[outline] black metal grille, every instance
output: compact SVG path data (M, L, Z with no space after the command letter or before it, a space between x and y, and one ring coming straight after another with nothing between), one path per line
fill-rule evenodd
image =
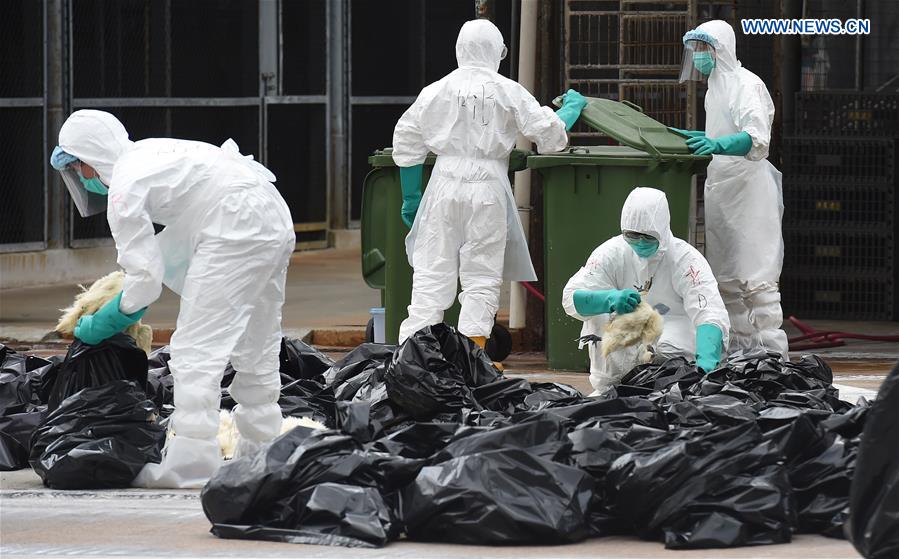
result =
M882 273L886 275L894 275L896 250L892 230L878 227L866 230L845 228L831 229L787 228L784 233L785 253L785 273L790 274L798 270L804 273L819 273L823 275L849 271L853 273Z
M780 287L783 297L783 307L785 316L794 315L802 318L815 319L891 320L897 317L894 280L885 274L871 275L823 275L814 273L792 275L781 279Z
M859 92L829 92L800 92L796 94L796 133L804 135L865 136L899 136L899 94L882 94Z
M793 137L784 139L783 143L784 175L790 179L807 180L831 183L853 181L889 185L896 184L895 166L896 146L894 141L889 139L863 138L850 138Z
M258 3L238 0L175 0L168 2L149 0L75 0L72 5L73 94L77 98L152 97L238 97L258 94L258 50L245 46L258 44Z
M45 203L44 172L50 155L44 153L43 130L43 107L29 107L25 108L0 108L0 128L4 136L0 141L0 188L2 192L3 208L0 223L0 244L14 244L43 242L45 230Z
M326 145L321 139L325 137L326 113L324 105L274 105L268 107L268 166L278 178L276 185L290 208L294 221L300 223L327 222L327 152Z
M785 226L818 228L869 227L888 229L895 223L896 207L896 188L891 185L883 185L849 182L833 184L818 182L791 182L784 185Z
M4 203L0 219L0 243L6 250L45 242L46 201L45 176L49 157L44 140L44 94L43 3L30 0L10 0L3 3L3 15L0 19L0 35L3 41L3 54L0 58L0 169L0 196Z

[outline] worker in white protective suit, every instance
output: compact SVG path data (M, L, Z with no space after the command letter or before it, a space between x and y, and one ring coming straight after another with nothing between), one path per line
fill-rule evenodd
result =
M568 282L563 291L562 303L567 314L584 322L582 336L600 338L613 313L622 314L632 312L642 300L658 311L663 319L662 333L654 349L657 360L678 356L693 360L706 373L715 369L720 363L730 327L727 312L718 291L718 286L707 262L695 248L671 234L668 202L664 193L656 189L640 187L633 190L627 198L622 209L620 223L622 234L606 241L593 251L586 263ZM619 383L624 374L640 363L635 361L628 366L612 366L595 343L581 342L588 346L590 358L590 380L596 395Z
M461 281L459 331L483 347L492 330L503 280L524 281L536 279L508 178L508 160L519 132L536 143L539 152L557 152L568 146L567 130L575 123L587 99L570 89L559 112L541 106L523 86L497 73L506 50L500 31L488 20L474 20L463 24L455 46L458 68L440 80L425 87L396 124L393 139L393 160L400 168L403 197L402 218L411 229L406 239L407 256L414 271L411 303L398 335L400 343L422 328L442 322L444 311L452 305L457 289L457 281ZM438 156L423 197L421 189L423 163L429 151Z
M688 144L693 153L714 155L708 168L704 192L706 239L706 254L717 279L731 321L730 352L762 349L788 356L787 336L781 328L783 317L778 283L783 261L783 241L781 227L783 211L781 174L767 159L775 109L768 91L759 77L742 67L736 56L734 30L726 22L718 20L705 23L684 35L685 54L681 80L708 81L708 90L705 97L706 131L679 131L689 136Z
M275 175L248 156L242 156L232 139L220 147L197 141L155 138L132 142L121 122L107 112L79 109L63 123L50 163L60 171L82 216L104 208L118 253L117 261L125 273L122 293L98 312L81 318L74 336L93 345L124 329L160 296L163 283L181 296L180 311L170 345L175 407L169 423L170 432L161 464L147 464L133 483L138 486L181 488L202 486L222 462L217 438L222 377L229 359L236 373L230 392L236 403L234 419L241 437L237 453L250 454L279 433L282 420L278 403L280 387L279 369L280 323L287 269L295 241L292 218L286 204L272 183ZM165 229L155 236L153 223L164 225Z

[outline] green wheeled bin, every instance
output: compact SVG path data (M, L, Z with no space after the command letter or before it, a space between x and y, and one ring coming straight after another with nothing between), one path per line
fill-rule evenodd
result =
M529 156L528 167L540 173L543 179L544 217L545 323L547 359L550 369L581 371L588 370L588 353L577 348L582 323L566 314L562 306L562 292L568 280L582 266L597 246L620 233L620 212L626 198L633 188L643 186L656 188L666 193L670 209L672 234L687 239L690 220L691 183L693 175L703 171L711 157L691 155L683 137L646 115L637 106L605 99L590 99L581 116L584 122L626 145L572 147L560 153Z
M385 337L388 344L397 344L400 324L407 317L407 308L411 300L412 282L412 269L408 262L405 247L405 238L409 230L401 219L402 197L399 170L392 158L392 150L388 148L377 151L368 158L372 168L364 179L361 224L362 270L364 280L369 287L381 290L382 305L385 309ZM512 150L509 165L510 173L524 169L529 151ZM458 300L445 312L444 321L454 326L457 322L460 308ZM437 156L431 154L426 158L423 177L423 187L427 184Z

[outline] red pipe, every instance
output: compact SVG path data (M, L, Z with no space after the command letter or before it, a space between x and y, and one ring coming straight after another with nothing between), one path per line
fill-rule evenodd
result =
M795 344L806 340L807 344L791 345L790 349L797 351L811 349L817 349L831 347L838 347L846 344L843 340L850 339L869 341L899 342L899 335L869 335L838 331L820 331L804 323L795 317L791 315L788 319L794 326L802 332L802 335L793 337L788 340L790 344Z
M524 286L526 290L541 301L545 303L545 296L536 289L531 283L525 281L519 282Z

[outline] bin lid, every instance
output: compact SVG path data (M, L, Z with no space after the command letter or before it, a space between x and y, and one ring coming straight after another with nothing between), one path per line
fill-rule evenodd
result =
M671 165L688 166L693 169L694 173L701 172L710 161L711 156L701 156L690 154L663 154L659 156L654 156L644 151L625 146L599 145L595 146L577 146L571 147L561 152L534 155L528 158L528 168L537 169L573 165L577 166L586 165L640 167L667 166Z
M686 137L672 131L664 124L643 113L642 108L627 101L620 102L609 99L587 97L588 104L583 110L579 118L592 128L605 134L623 144L656 156L669 154L674 155L691 153L686 143ZM553 104L560 107L562 103L561 97L554 99Z

